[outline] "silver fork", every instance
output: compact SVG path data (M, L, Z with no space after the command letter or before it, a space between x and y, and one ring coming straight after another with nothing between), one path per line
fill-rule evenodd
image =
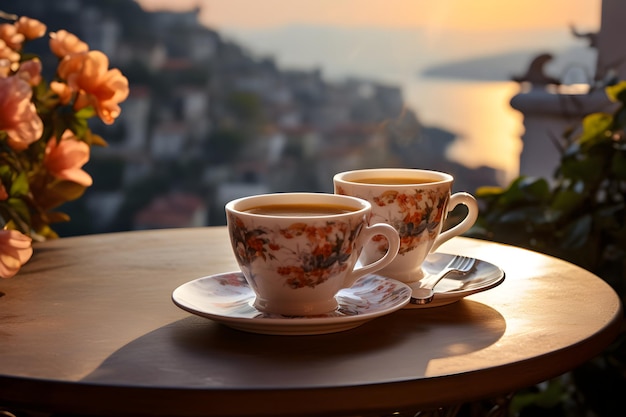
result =
M463 274L468 273L473 267L475 262L474 258L467 257L459 255L455 255L439 274L426 285L423 287L413 289L412 296L409 303L416 304L428 304L434 299L434 288L443 278L452 273Z

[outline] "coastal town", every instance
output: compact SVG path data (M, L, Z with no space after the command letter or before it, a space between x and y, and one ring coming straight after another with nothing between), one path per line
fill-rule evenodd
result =
M457 135L442 128L421 125L418 114L406 106L400 87L368 79L327 80L319 68L300 69L280 68L272 56L260 56L199 23L199 8L185 12L145 12L135 1L32 0L16 4L0 1L0 9L40 19L52 29L63 26L84 40L92 49L101 50L109 56L112 66L120 68L130 82L130 96L122 105L122 114L113 126L98 125L91 128L107 140L109 147L93 149L90 161L85 168L94 178L94 183L82 198L65 206L73 221L56 227L61 235L69 235L152 228L187 227L225 224L224 204L235 197L268 192L299 191L332 191L332 176L339 171L368 167L408 167L434 169L453 173L457 178L454 189L472 192L479 186L497 184L497 171L488 167L470 169L447 159L446 148L455 141Z

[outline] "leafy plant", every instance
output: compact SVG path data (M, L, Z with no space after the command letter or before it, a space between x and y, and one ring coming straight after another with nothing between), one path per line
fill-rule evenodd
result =
M88 45L66 30L49 32L43 23L25 16L20 17L0 11L0 278L11 278L32 255L31 239L42 240L59 237L49 224L70 221L67 214L57 210L64 203L78 199L93 182L91 176L81 169L89 161L91 145L106 146L106 141L90 129L88 121L96 116L108 125L112 125L121 112L119 104L127 98L129 92L128 81L118 69L109 69L109 59L103 52L88 49ZM41 58L26 49L30 42L44 37L48 32L50 52L57 57L53 78L47 81Z
M626 81L606 88L607 96L617 104L613 113L595 113L585 116L580 127L563 133L565 146L559 165L552 179L524 177L517 178L506 188L485 187L478 189L476 195L483 206L477 224L470 232L470 236L511 244L555 256L578 265L598 275L613 287L624 302L626 293ZM593 360L573 373L572 381L578 388L577 395L582 394L588 401L587 405L602 416L600 404L615 403L607 397L603 399L598 387L606 385L606 381L610 379L614 388L626 389L626 344L621 339L600 357ZM588 383L592 376L598 378L597 383ZM534 391L533 398L541 398ZM583 373L587 378L580 378Z

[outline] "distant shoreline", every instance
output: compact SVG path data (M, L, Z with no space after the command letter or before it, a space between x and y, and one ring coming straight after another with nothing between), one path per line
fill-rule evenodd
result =
M475 58L455 61L428 67L417 72L417 77L428 78L439 78L451 81L511 81L513 77L523 75L531 62L536 56L547 51L533 50L524 50L506 53L483 56ZM579 68L590 74L593 67L594 52L582 47L574 47L550 52L555 58L546 67L546 74L559 78L565 77L571 68Z

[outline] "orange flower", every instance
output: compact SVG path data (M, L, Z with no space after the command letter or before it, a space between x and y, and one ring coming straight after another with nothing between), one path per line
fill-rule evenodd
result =
M41 82L42 78L41 74L42 66L41 61L37 58L35 58L22 63L17 73L17 76L27 82L32 86L36 86Z
M63 58L68 55L72 54L85 52L89 50L88 45L73 34L64 30L59 30L59 31L50 33L50 38L49 45L52 52L59 58Z
M60 82L54 81L50 81L50 88L53 92L59 96L59 100L61 104L66 105L71 101L72 96L73 92L71 88L67 84Z
M8 60L10 64L18 63L20 59L20 54L8 45L4 40L0 39L0 59Z
M84 186L90 186L93 181L89 174L82 170L82 166L87 163L89 159L90 149L86 143L76 139L70 130L66 130L59 141L52 137L48 142L45 150L44 161L44 165L52 175L58 178L74 182Z
M12 278L19 270L32 256L33 250L31 245L32 239L16 230L0 230L0 278Z
M393 204L399 193L398 191L393 190L389 190L384 192L379 196L379 197L381 201L385 204Z
M272 242L270 242L269 245L268 244L270 250L277 251L281 248L279 244Z
M14 24L18 33L22 34L27 40L31 40L43 37L47 29L45 24L35 19L30 18L23 16Z
M58 70L59 76L67 81L70 88L79 93L74 108L78 110L89 105L93 106L101 120L107 124L112 124L122 111L118 104L125 100L130 92L127 78L117 69L108 69L109 61L106 55L99 51L89 51L84 53L69 55L64 58L59 65Z
M19 33L16 27L13 24L5 23L0 25L0 38L5 42L7 46L14 50L20 50L26 37L21 33Z
M258 253L261 253L263 250L263 246L264 242L263 240L256 237L252 237L246 241L247 245Z
M0 78L0 129L6 132L9 146L16 151L24 150L33 142L39 139L43 132L43 123L36 111L35 105L31 102L32 92L31 86L28 83L16 76L4 78Z
M286 238L290 239L301 235L305 232L307 225L304 223L294 223L285 229L281 230L281 235L282 235Z
M327 242L314 248L312 252L312 255L316 256L321 256L325 259L330 257L332 255L333 249L331 244Z
M74 35L64 30L50 33L49 48L58 58L58 66L53 81L48 82L42 78L42 61L37 55L27 51L29 41L46 36L47 28L41 21L21 16L17 21L7 24L0 23L0 149L0 167L6 180L12 178L13 182L0 182L0 226L17 227L28 236L35 234L45 239L57 236L47 225L67 217L62 213L48 214L49 207L63 200L77 198L82 189L92 184L92 177L82 168L90 159L90 144L107 144L92 132L87 121L96 115L107 124L112 124L121 112L119 103L127 98L129 91L128 80L116 69L110 71L108 58L100 52L90 52L87 44ZM5 276L13 276L28 257L0 246L0 272ZM15 233L3 232L4 242L15 242ZM4 14L5 20L13 20L18 18ZM86 107L89 111L77 112ZM15 190L15 198L9 194Z
M4 58L0 58L0 78L5 78L9 76L12 70L12 64L9 60Z

